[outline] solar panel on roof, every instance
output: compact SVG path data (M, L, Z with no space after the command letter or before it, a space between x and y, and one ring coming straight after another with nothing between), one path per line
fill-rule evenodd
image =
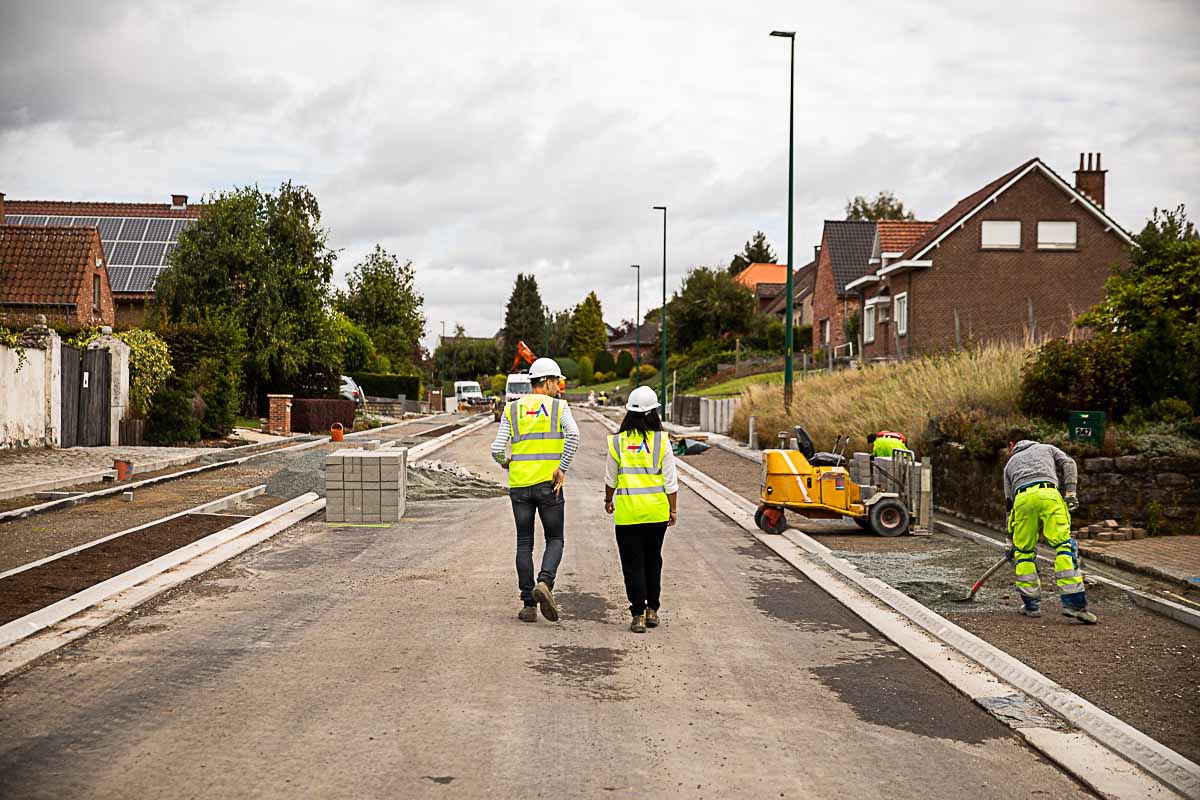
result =
M113 218L103 218L99 219L98 226L102 240L107 241L112 241L117 239L123 220L122 218Z
M15 225L19 225L23 224L23 216L19 215L9 215L5 214L5 224Z
M160 267L145 267L139 266L133 268L129 282L127 291L134 292L148 292L153 291L158 277L162 270Z
M129 267L110 267L108 271L111 290L115 292L127 291L126 287L133 268Z
M49 216L47 219L47 226L71 226L71 224L73 217L65 216Z
M178 245L177 243L169 243L166 247L163 260L163 266L170 266L170 258L173 252L177 249Z
M136 263L137 251L141 244L137 242L115 242L108 259L110 264L125 265L132 265Z
M26 216L22 224L26 225L41 226L45 226L48 218L45 216Z
M193 220L189 219L180 219L175 221L170 238L171 241L176 241L180 233L192 224Z
M75 227L96 227L98 223L98 217L75 217L70 224Z
M172 228L173 220L169 219L154 219L150 220L143 239L146 241L161 242L165 242L169 240L170 234Z
M111 263L111 254L116 242L107 241L101 243L104 251L105 257Z
M122 227L121 232L118 238L122 241L141 241L145 232L147 226L148 220L143 218L126 218Z
M139 252L136 263L137 265L160 266L163 254L166 244L162 243L147 242L143 243Z

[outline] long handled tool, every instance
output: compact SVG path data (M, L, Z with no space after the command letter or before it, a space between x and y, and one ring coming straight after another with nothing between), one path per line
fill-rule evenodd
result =
M1006 555L991 566L983 574L974 584L971 588L969 594L956 600L958 602L972 602L975 596L984 583L1001 567L1009 561Z

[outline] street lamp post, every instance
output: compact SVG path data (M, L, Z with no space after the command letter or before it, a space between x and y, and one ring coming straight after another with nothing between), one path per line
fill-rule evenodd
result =
M667 206L655 206L652 210L661 210L663 214L663 270L662 293L661 323L660 338L661 342L660 387L660 400L665 414L667 410L666 404L667 396L666 388L667 356L667 311L666 307L667 285Z
M784 402L785 410L790 412L793 398L793 350L794 346L793 243L794 111L794 57L795 31L773 31L769 34L774 37L781 37L790 39L791 55L789 92L788 199L787 220L788 218L787 245L786 307L785 337Z
M635 386L640 386L640 326L641 322L640 307L640 265L631 265L637 272L636 312L634 324L635 324L635 347L636 359Z

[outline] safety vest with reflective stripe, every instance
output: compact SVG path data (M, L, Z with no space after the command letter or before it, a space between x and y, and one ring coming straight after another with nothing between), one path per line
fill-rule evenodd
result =
M509 487L516 488L530 486L552 480L554 471L558 468L564 450L565 440L560 411L565 402L545 395L529 394L512 401L507 408L511 430L511 456L509 468Z
M617 485L614 495L615 510L614 517L616 525L628 525L669 521L670 512L663 471L667 438L665 432L649 432L646 439L639 433L624 432L609 437L610 452L617 463Z

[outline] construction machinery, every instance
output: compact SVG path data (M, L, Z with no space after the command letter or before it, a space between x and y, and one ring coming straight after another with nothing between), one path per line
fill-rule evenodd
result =
M764 450L760 503L755 515L755 523L765 533L780 534L788 527L785 511L792 511L809 518L824 519L849 518L861 527L882 536L897 536L907 532L915 515L911 489L913 458L911 451L898 449L891 459L872 459L868 476L858 475L862 483L854 481L845 465L845 443L841 452L816 452L811 438L803 427L795 426L795 448ZM786 433L780 433L781 439L786 442Z

